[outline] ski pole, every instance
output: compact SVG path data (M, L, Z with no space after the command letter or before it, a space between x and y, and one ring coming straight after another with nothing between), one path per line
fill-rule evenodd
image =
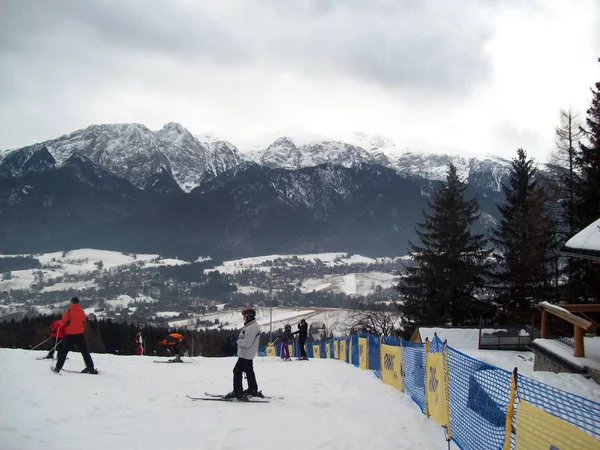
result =
M60 343L64 340L62 338L59 342L58 340L58 343L55 343L55 346L50 350L56 350L57 346L61 344Z
M53 337L50 337L48 338L34 347L26 351L25 354L37 348L52 338Z
M53 347L52 360L51 365L51 369L54 365L54 351L58 345L59 341L58 340L58 329L57 332L55 342L55 346ZM59 342L62 342L62 338L61 341Z

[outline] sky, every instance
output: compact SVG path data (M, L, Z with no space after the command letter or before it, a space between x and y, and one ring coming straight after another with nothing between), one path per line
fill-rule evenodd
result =
M456 0L301 0L160 0L148 1L4 0L0 3L0 149L16 148L67 134L92 124L137 122L156 130L169 122L179 122L194 134L212 133L241 147L291 131L344 139L356 132L386 136L400 148L431 151L486 153L512 158L520 146L538 160L545 161L554 144L554 128L558 123L560 109L572 108L583 119L592 99L590 89L600 78L600 3L596 0Z

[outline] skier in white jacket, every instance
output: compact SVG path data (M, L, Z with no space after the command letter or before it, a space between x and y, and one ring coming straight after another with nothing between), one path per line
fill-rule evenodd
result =
M260 327L256 320L256 311L252 308L247 307L242 310L242 314L244 318L244 325L237 339L237 353L238 359L233 370L234 375L233 380L233 391L226 395L226 398L232 398L243 399L249 397L264 397L258 389L256 378L253 367L253 360L257 354L259 343L260 331ZM244 391L242 381L242 373L246 373L248 385L248 389Z

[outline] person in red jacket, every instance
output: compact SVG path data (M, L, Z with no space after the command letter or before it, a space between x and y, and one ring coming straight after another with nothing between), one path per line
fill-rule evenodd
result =
M53 359L55 348L58 352L62 346L63 340L65 336L66 332L66 327L60 325L60 321L56 320L50 325L51 333L51 337L55 338L52 343L56 345L51 349L45 359ZM57 344L56 342L57 338L58 340Z
M161 340L159 339L159 343L165 346L168 352L175 355L174 359L168 360L171 362L184 362L181 360L181 356L184 355L184 350L188 348L184 338L181 334L177 333L170 333L165 339Z
M143 355L143 340L141 332L141 330L135 335L136 351L137 355Z
M79 348L86 366L82 373L98 374L97 370L94 368L94 364L85 342L84 335L86 320L86 315L80 305L78 297L72 297L69 309L63 315L59 322L61 326L66 327L66 334L62 348L58 352L58 360L54 370L57 374L62 369L68 353L74 344Z

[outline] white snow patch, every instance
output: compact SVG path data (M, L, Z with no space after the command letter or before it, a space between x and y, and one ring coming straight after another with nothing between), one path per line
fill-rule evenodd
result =
M584 343L585 357L574 357L574 350L555 340L539 338L534 340L534 343L554 354L568 361L579 368L589 367L600 371L600 337L584 337Z
M290 260L294 258L305 261L310 261L314 263L320 261L327 266L331 267L337 265L360 263L367 264L379 262L390 262L397 258L383 257L375 259L358 255L352 255L342 252L329 252L329 253L285 255L281 254L265 255L238 259L236 260L226 261L220 266L210 269L205 269L205 272L216 271L233 274L246 270L270 271L272 266L264 265L268 260L272 261L279 259Z
M367 295L376 291L377 286L384 288L390 288L398 283L400 277L386 273L378 272L370 272L366 273L355 273L343 275L326 275L322 278L310 279L303 281L300 289L302 292L325 291L337 293L343 293L347 295Z
M585 250L600 251L600 218L593 222L566 242L565 247L580 250Z
M185 395L203 396L204 391L222 393L230 391L234 358L195 358L196 364L153 364L154 357L93 354L94 362L100 372L98 376L64 373L61 377L50 372L48 363L34 358L45 355L45 351L27 353L23 350L0 349L0 383L3 387L1 415L3 449L33 448L79 450L127 449L188 448L264 450L284 446L286 450L302 450L318 448L361 450L368 448L406 450L432 450L446 447L443 428L424 416L410 397L381 382L372 373L335 360L314 360L309 363L282 363L276 358L256 358L255 367L259 386L265 393L285 397L267 404L236 404L221 402L192 402ZM80 371L84 363L76 352L71 352L64 369ZM290 434L292 424L303 432ZM176 380L178 389L173 390L173 383L159 380ZM60 407L57 407L57 392L60 392Z
M180 314L180 312L172 311L161 311L163 312L159 312L155 313L156 316L161 317L165 317L169 318L174 317L178 317Z

